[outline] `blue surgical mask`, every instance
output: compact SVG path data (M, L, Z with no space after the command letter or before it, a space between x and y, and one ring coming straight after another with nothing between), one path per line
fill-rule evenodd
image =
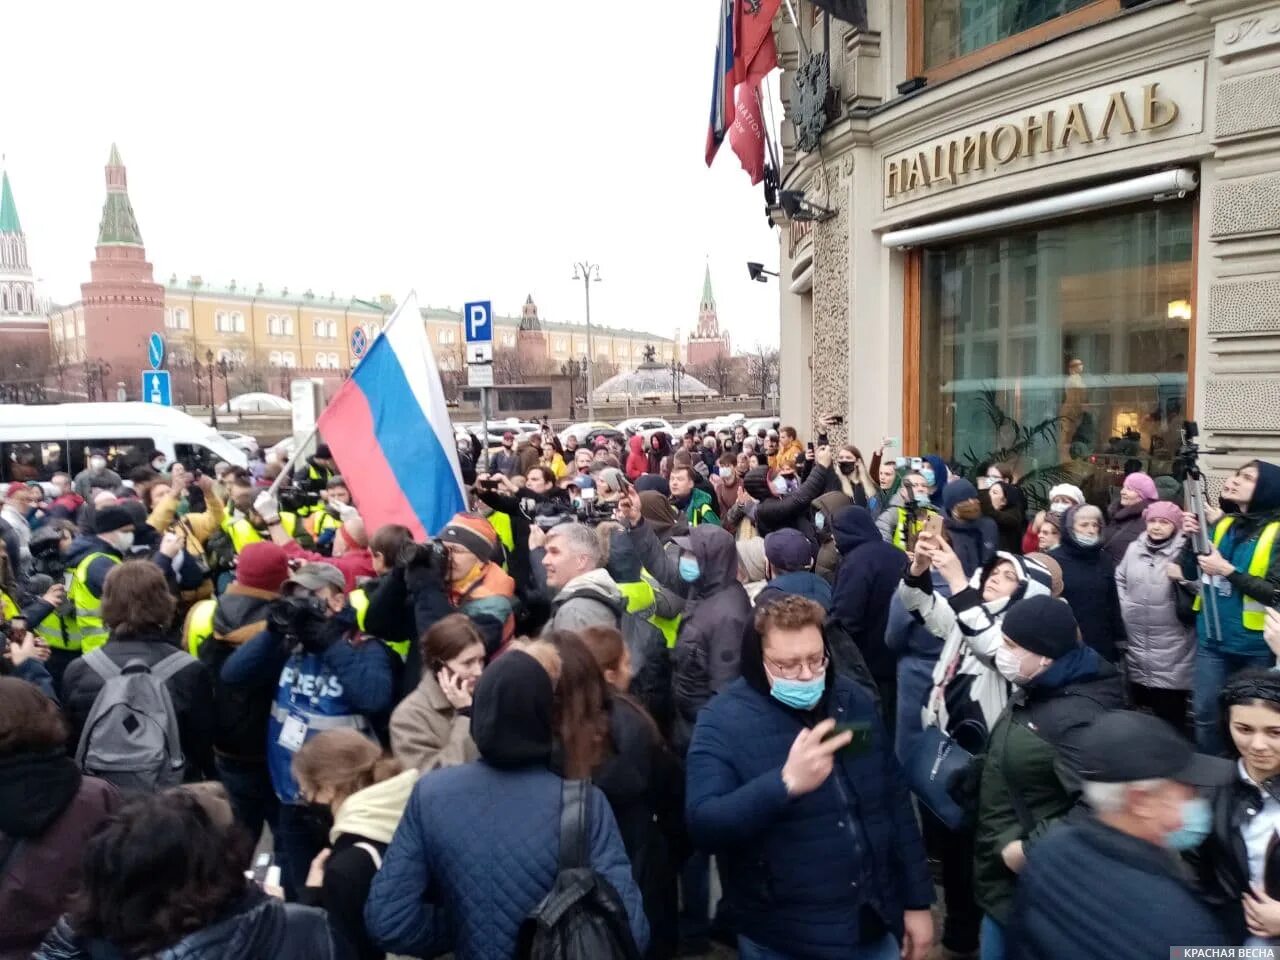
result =
M700 578L700 568L697 560L693 557L681 557L678 564L679 574L683 581L689 583L694 583Z
M1091 547L1097 545L1100 541L1100 537L1092 534L1080 534L1076 533L1074 538L1080 547Z
M1165 837L1165 844L1174 850L1183 851L1197 848L1212 831L1212 809L1208 801L1202 797L1197 797L1183 803L1181 807L1183 826Z
M930 467L921 468L920 474L928 486L933 487L936 482L936 474Z
M930 504L930 498L927 491L920 491L915 493L915 500L918 505L926 506Z
M780 496L785 495L788 491L788 486L787 479L780 475L773 480L771 485L774 493Z
M815 528L818 532L822 532L825 528L826 524L826 518L824 514L818 513L814 519L814 524Z
M825 689L825 674L806 680L798 680L782 678L776 678L769 674L772 685L771 696L786 706L800 710L810 710L820 701Z

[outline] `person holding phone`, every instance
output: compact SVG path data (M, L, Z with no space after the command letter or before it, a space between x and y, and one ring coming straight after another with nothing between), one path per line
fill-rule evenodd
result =
M403 765L423 772L473 761L479 755L470 733L470 711L474 689L485 666L485 648L483 638L469 619L461 614L451 614L436 622L424 635L420 646L424 666L420 683L392 712L390 724L392 753Z
M835 670L824 639L825 610L812 601L793 594L760 608L743 647L742 677L712 699L699 716L687 758L686 817L694 845L719 857L726 902L737 922L739 956L745 960L793 960L800 957L840 957L852 960L924 960L931 946L933 887L909 795L871 695Z

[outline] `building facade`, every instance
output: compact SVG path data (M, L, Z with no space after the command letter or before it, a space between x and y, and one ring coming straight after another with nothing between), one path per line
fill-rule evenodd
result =
M3 354L0 364L6 379L19 372L16 365L25 362L43 364L46 352L43 306L38 300L29 256L26 236L22 228L7 171L0 171L0 350Z
M718 321L718 313L708 265L706 269L703 292L700 300L698 321L693 333L686 340L686 365L690 367L701 367L714 364L721 358L731 357L730 333L726 330L721 332Z
M1068 0L1030 4L1016 0L869 0L867 31L827 18L806 0L797 4L801 30L781 18L774 24L784 69L784 190L803 192L800 218L774 213L781 226L781 395L783 419L812 425L826 412L846 418L835 435L864 444L895 435L906 453L936 452L972 470L985 461L1003 461L1042 486L1068 477L1101 502L1137 462L1155 476L1173 474L1182 420L1198 417L1205 445L1231 451L1204 459L1218 476L1253 456L1280 456L1280 3L1243 0Z

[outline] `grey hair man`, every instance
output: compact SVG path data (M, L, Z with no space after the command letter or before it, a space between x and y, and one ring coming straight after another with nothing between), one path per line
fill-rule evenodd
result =
M545 629L575 631L591 626L617 627L627 604L614 580L603 567L603 555L595 529L580 523L565 523L552 528L546 535L543 563L548 586L557 592L553 601L553 616Z

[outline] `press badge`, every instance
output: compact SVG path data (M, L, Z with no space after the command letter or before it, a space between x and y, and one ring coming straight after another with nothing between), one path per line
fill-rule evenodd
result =
M308 728L307 723L303 718L291 714L283 723L278 739L278 743L291 752L297 752L305 742Z

